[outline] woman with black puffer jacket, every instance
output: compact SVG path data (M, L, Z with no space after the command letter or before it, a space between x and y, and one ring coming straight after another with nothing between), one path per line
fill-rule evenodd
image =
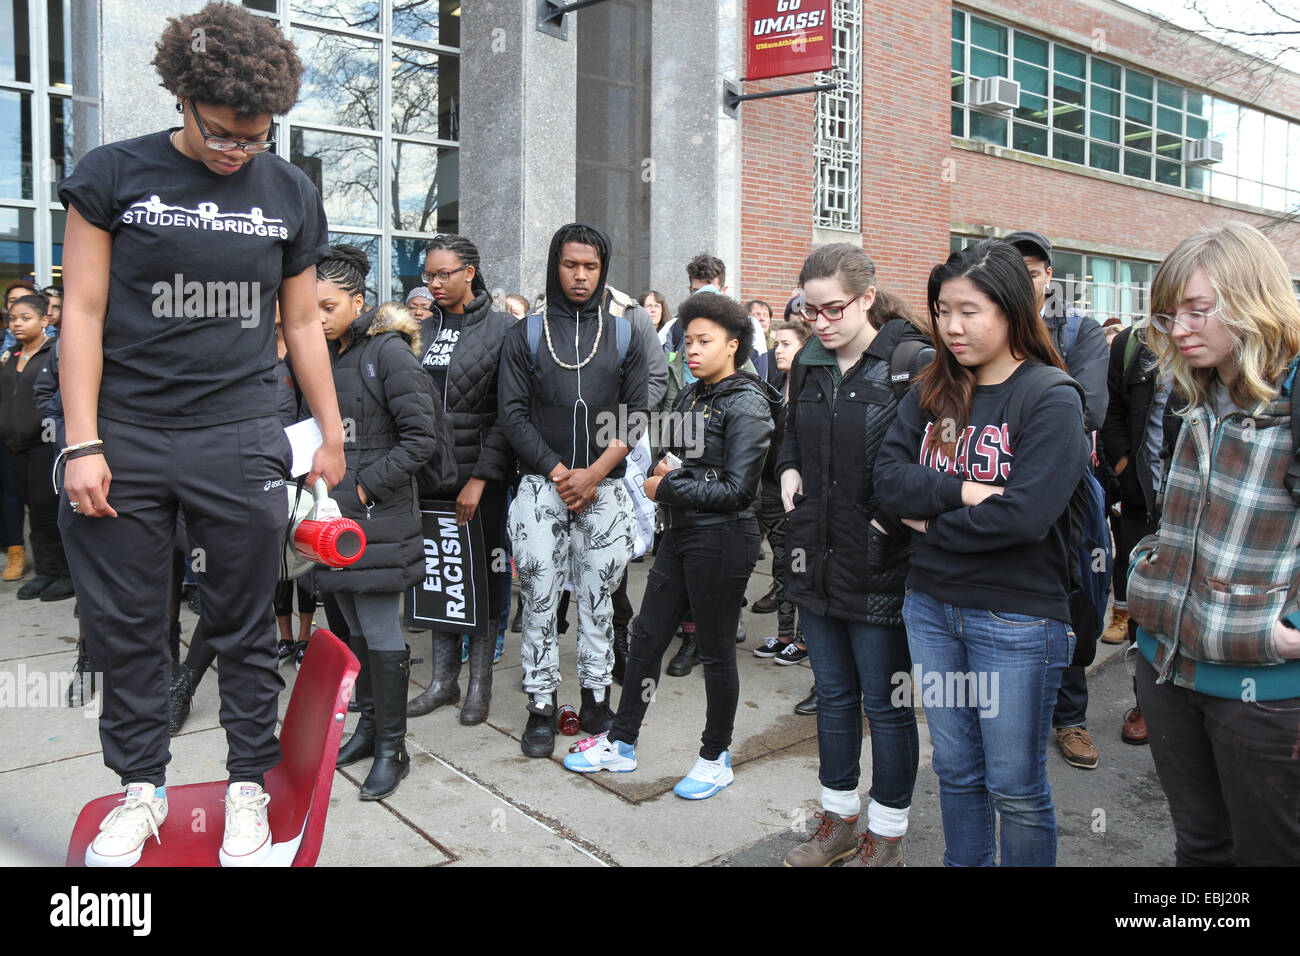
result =
M436 413L426 374L419 367L420 336L416 324L405 307L391 302L364 312L364 281L370 266L361 249L341 244L317 268L318 305L325 334L334 355L334 382L345 430L346 473L332 493L344 516L359 521L367 544L359 561L343 569L317 569L314 581L321 592L334 593L356 647L367 649L355 687L361 715L353 735L339 751L337 767L373 756L373 764L359 794L363 801L388 797L409 772L410 761L404 746L409 656L400 624L403 592L417 583L422 569L422 537L415 475L434 453Z
M497 372L504 335L516 322L508 313L495 310L482 273L478 248L464 236L446 234L435 237L429 245L421 278L433 297L432 314L419 325L424 350L420 355L421 365L428 376L438 409L450 417L457 476L453 487L420 487L422 497L456 502L457 521L463 525L479 513L489 575L487 621L500 621L503 595L508 595L509 569L505 559L506 482L513 471L513 451L497 423ZM407 704L407 717L420 716L460 699L461 635L433 631L433 676L428 688ZM474 725L486 721L491 697L492 667L503 649L505 635L480 632L467 637L470 680L460 715L461 724Z

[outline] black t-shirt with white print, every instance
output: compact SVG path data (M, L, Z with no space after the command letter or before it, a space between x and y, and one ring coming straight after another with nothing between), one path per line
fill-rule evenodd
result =
M443 310L438 334L428 344L421 364L430 375L437 395L444 396L451 357L460 336L464 321L464 313L453 313Z
M232 175L222 176L177 151L165 131L95 148L58 187L59 199L93 225L112 234L108 303L103 332L103 369L98 408L102 417L148 427L197 427L275 415L275 303L280 283L328 256L328 225L319 193L303 172L275 154L258 155Z

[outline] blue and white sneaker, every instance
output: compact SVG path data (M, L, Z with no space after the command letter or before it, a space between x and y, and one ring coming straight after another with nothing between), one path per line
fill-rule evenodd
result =
M567 755L562 762L565 768L578 773L592 773L602 770L608 770L621 773L634 771L637 765L633 746L621 741L610 741L604 733L575 744L575 751Z
M716 760L709 761L699 757L691 770L674 788L674 793L682 798L696 800L706 799L733 783L734 775L732 770L729 751L724 751Z

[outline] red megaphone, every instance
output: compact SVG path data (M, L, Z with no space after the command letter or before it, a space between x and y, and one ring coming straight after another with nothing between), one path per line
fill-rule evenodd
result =
M336 503L330 498L323 478L318 478L312 489L312 498L291 503L292 517L292 551L286 548L286 556L289 560L291 577L302 573L313 564L320 564L333 568L344 568L357 562L365 551L366 539L361 526L354 520L342 516ZM304 565L292 560L295 556L303 561L312 563Z
M356 562L363 554L366 542L364 533L357 522L350 518L340 517L327 520L304 519L294 528L293 539L295 547L299 554L307 560L338 568L346 567Z

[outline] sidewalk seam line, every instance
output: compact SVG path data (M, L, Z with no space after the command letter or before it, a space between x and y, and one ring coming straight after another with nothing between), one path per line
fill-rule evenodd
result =
M440 866L459 861L460 857L426 832L426 831L388 803L387 798L377 801L379 805L396 817L397 819L422 837L446 857L443 861L439 861L435 866ZM355 778L343 768L336 768L336 772L360 788L362 781Z
M598 847L573 834L566 833L559 822L535 809L508 796L497 787L482 780L429 750L416 741L408 739L408 743L440 764L514 809L541 828L563 840L575 849L604 866L617 865L613 859Z

